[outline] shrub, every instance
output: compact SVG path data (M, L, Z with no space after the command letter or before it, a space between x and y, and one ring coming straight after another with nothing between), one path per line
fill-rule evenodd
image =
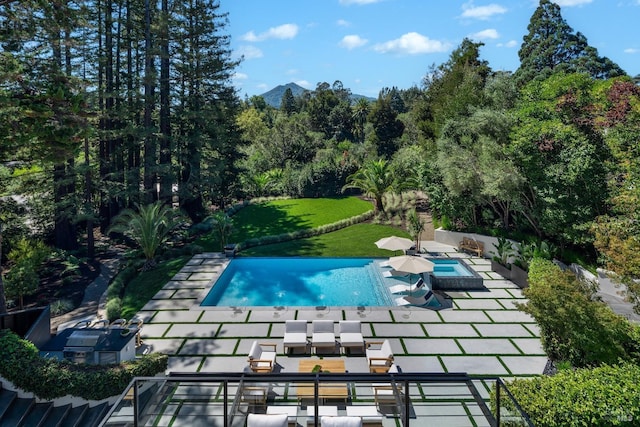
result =
M119 297L111 299L107 302L105 308L106 312L106 316L109 321L112 321L121 317L122 307L122 301Z
M68 395L75 396L90 400L98 400L121 394L133 378L137 376L153 376L166 370L168 357L154 352L137 360L116 365L91 365L75 364L54 359L45 359L39 356L37 348L30 342L19 338L16 334L8 330L0 330L0 375L10 381L16 386L25 391L30 392L42 399L53 399Z
M62 300L57 300L51 303L50 307L51 315L54 316L58 316L62 314L66 313L70 311L75 307L72 301L68 299L60 299Z
M590 369L564 370L553 376L544 376L531 379L516 379L506 385L536 426L636 426L640 420L640 365L623 364L618 366L606 366ZM492 406L495 414L495 396L492 392ZM502 399L503 407L510 409L506 399Z
M540 328L542 344L548 356L555 361L567 361L576 367L595 366L601 364L614 364L621 360L640 360L640 327L632 324L626 319L612 312L610 308L603 303L592 300L592 292L590 287L576 278L574 274L562 271L550 261L535 257L529 268L529 287L524 292L529 301L518 308L533 316Z

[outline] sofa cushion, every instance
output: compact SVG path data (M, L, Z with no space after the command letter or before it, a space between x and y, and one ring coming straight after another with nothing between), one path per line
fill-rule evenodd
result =
M247 420L247 427L287 427L288 423L288 418L286 414L257 414L249 413Z

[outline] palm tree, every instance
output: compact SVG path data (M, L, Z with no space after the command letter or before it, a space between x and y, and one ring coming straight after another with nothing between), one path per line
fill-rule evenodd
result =
M209 217L212 223L220 241L221 247L221 251L224 251L224 248L233 230L233 221L231 217L225 213L221 211L219 211Z
M374 198L375 211L384 212L384 208L382 198L384 194L395 189L396 185L396 179L389 162L384 159L380 159L367 162L355 173L347 177L347 183L342 189L343 191L350 188L358 189L367 195Z
M155 266L155 256L160 246L168 240L170 234L182 221L182 215L163 203L159 201L145 206L137 205L137 212L131 209L124 209L114 220L108 232L121 233L130 238L140 247L146 260L142 270L149 270Z

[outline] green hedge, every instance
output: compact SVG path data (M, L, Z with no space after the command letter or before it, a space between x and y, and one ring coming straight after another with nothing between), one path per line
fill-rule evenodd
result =
M606 366L590 369L564 370L553 376L544 376L531 379L516 379L506 385L535 425L544 427L587 426L640 426L640 366L632 364L624 364L617 366ZM502 401L504 407L508 408L507 400L503 396ZM492 394L492 405L495 412L495 396ZM510 424L505 419L505 425Z
M534 258L529 269L529 288L525 289L524 294L529 301L520 308L534 317L539 326L542 344L549 358L556 362L565 361L576 367L588 367L603 364L612 365L623 359L635 363L640 362L640 327L631 323L625 318L616 314L604 303L593 300L593 291L588 285L583 283L572 273L563 271L550 261Z
M150 354L131 362L127 362L117 365L92 365L76 364L55 359L46 359L39 356L38 349L30 342L19 338L19 336L9 330L0 330L0 375L24 391L29 392L42 399L53 399L69 395L83 398L89 400L99 400L121 394L133 378L139 376L153 376L166 370L168 356L156 353Z

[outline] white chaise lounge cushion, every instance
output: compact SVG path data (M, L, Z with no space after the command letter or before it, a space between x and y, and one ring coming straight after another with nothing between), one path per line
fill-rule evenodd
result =
M288 423L288 418L286 414L257 414L249 413L247 419L247 427L287 427Z
M313 330L312 333L312 346L319 347L328 347L335 346L335 341L334 324L333 320L313 320L312 323Z
M285 323L285 329L283 341L284 348L303 347L307 346L307 320L287 320Z
M339 321L339 333L340 343L342 347L364 347L364 339L361 330L361 322L356 320L349 321Z
M360 417L340 416L335 417L323 416L321 419L321 427L362 427L362 421Z

